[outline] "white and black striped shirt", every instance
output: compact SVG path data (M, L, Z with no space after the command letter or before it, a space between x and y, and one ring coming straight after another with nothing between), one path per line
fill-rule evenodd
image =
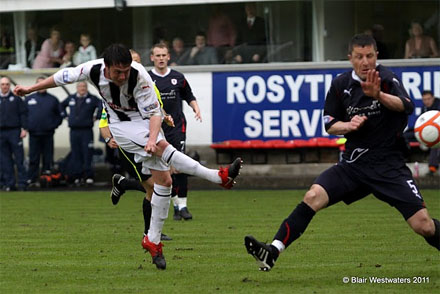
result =
M120 87L115 84L104 76L105 63L103 59L99 59L90 61L73 68L67 68L60 70L54 74L54 79L57 86L63 85L86 80L92 83L97 89L103 101L104 106L107 112L109 124L124 121L131 121L147 119L154 115L162 115L159 101L154 88L154 84L151 78L143 66L136 62L132 62L128 81Z

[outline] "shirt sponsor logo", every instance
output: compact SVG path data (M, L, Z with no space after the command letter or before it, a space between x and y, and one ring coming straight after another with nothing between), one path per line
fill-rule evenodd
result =
M28 105L36 105L37 103L37 101L33 98L28 101Z
M68 71L66 70L62 72L64 73L62 75L63 79L63 82L67 83L69 82L69 78Z
M158 102L155 102L151 104L145 107L144 106L144 111L146 111L147 112L152 110L158 107L158 105L159 107Z
M355 115L365 115L369 116L379 114L381 105L379 101L375 100L370 104L370 105L362 107L358 107L350 106L346 109L347 113L351 118Z

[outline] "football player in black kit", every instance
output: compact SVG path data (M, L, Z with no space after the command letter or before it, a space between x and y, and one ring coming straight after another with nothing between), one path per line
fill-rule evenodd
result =
M153 46L150 53L150 58L154 65L154 68L148 72L154 82L159 90L163 104L163 108L167 114L171 115L175 124L174 128L163 123L162 128L165 134L166 140L178 150L185 153L186 129L186 119L184 115L182 101L186 101L193 110L195 114L195 119L201 122L202 118L198 104L193 94L190 86L183 74L168 67L168 62L170 58L168 47L164 44L160 43ZM188 220L193 218L187 207L187 198L188 184L187 175L172 168L172 178L173 182L172 197L174 205L174 214L173 218L176 220Z
M430 217L422 197L404 160L403 153L404 143L402 132L407 124L408 116L414 109L414 104L410 99L401 82L390 70L376 63L378 54L375 41L371 36L363 34L353 36L349 46L349 59L354 69L334 78L325 101L324 112L324 121L327 132L333 135L344 135L347 139L345 152L341 161L322 173L306 193L302 201L282 223L271 244L266 244L258 241L252 236L245 236L245 245L247 252L255 258L260 270L267 271L271 269L280 253L303 234L316 212L342 201L349 204L361 199L372 193L377 198L396 208L414 231L425 238L428 244L440 250L440 222Z

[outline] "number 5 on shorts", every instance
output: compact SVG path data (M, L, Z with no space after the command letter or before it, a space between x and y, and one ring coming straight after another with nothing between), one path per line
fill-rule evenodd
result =
M413 182L413 180L407 180L407 183L411 189L414 195L420 199L422 199L422 198L419 194L418 190L416 186Z

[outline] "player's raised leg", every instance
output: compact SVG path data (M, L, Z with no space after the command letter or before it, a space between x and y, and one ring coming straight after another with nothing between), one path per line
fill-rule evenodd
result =
M170 144L164 140L157 143L158 149L154 155L161 156L164 161L178 170L183 173L200 177L209 181L219 184L226 189L231 189L235 183L235 178L239 175L242 164L241 158L236 158L228 167L220 167L219 170L211 169L204 167L198 162L186 155L180 152Z

